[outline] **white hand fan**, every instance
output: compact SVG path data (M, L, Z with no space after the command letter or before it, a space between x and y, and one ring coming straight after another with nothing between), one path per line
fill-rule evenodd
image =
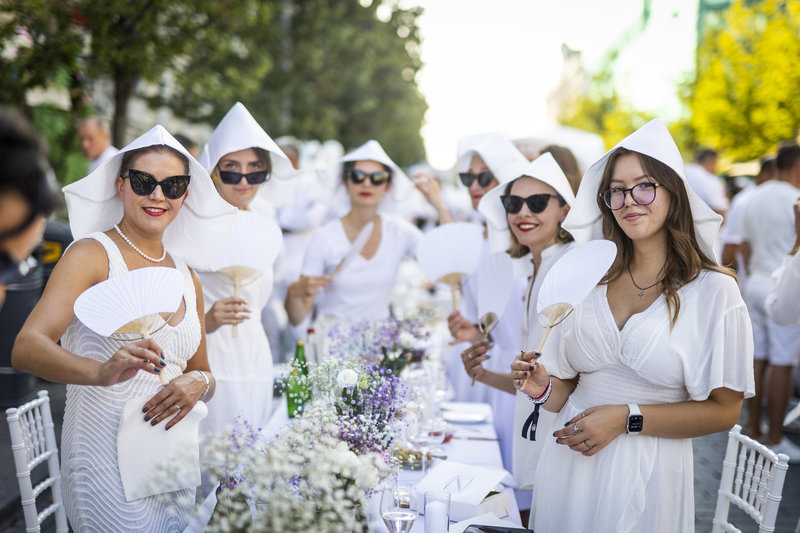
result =
M489 256L481 265L477 272L478 293L477 297L478 303L479 327L482 333L482 341L486 340L491 332L497 326L510 298L514 280L513 271L513 264L510 256L502 251ZM472 386L476 381L476 377L472 378Z
M592 290L607 272L616 257L617 247L613 242L606 240L592 240L574 247L563 255L551 268L544 279L540 288L537 303L537 311L540 322L546 329L537 352L541 352L551 329L566 318L571 312Z
M438 283L445 283L451 287L453 309L457 309L456 294L463 277L472 273L477 269L482 255L483 239L483 230L481 226L475 224L459 222L442 225L424 234L417 248L417 258L419 263L429 280Z
M166 324L159 313L176 313L183 295L184 283L182 274L175 269L162 267L149 267L131 271L125 274L111 278L87 289L76 300L74 306L75 316L85 325L100 335L108 337L114 334L137 333L148 339L158 326ZM160 373L159 378L164 386L168 383L165 373Z
M232 227L219 251L210 264L210 268L231 281L233 285L233 297L239 297L241 287L244 281L253 282L260 276L262 272L272 265L280 251L282 238L281 230L274 222L267 218L248 211L239 211ZM237 338L238 328L235 323L232 327L232 336Z

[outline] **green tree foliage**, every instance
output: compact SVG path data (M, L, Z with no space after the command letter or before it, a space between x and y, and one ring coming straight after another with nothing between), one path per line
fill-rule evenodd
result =
M610 148L618 142L653 118L651 114L634 109L620 97L613 83L613 75L608 67L593 75L588 91L563 107L559 113L559 122L564 125L573 127L598 134L603 138L606 148Z
M365 6L355 0L282 0L273 3L274 17L248 36L236 30L250 54L241 58L246 63L234 70L225 68L231 64L223 54L209 72L205 63L214 54L210 51L194 56L180 71L173 94L165 99L179 115L198 121L217 122L236 101L242 101L272 136L288 134L307 139L337 139L347 147L354 147L371 138L377 138L400 165L417 162L425 156L420 129L427 106L416 85L415 76L422 65L419 55L419 38L416 21L421 9L403 9L395 4L381 5L377 2ZM255 55L274 59L266 70L252 59ZM218 88L214 98L209 98L209 88ZM380 20L378 10L384 11L388 20ZM252 67L247 69L247 61L252 61Z
M800 1L769 0L744 2L736 0L725 15L725 26L709 32L698 51L698 67L697 78L689 98L691 122L701 143L714 146L733 158L746 160L756 158L773 150L777 142L795 138L800 122L800 31Z

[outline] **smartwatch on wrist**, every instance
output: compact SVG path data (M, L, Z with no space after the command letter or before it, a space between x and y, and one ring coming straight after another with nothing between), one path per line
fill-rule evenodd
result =
M638 405L634 404L628 404L629 413L627 423L627 433L631 435L637 435L643 430L643 415L642 415Z

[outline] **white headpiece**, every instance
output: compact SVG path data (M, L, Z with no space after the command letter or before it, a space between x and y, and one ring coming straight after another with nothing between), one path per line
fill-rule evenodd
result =
M602 176L611 153L620 147L649 156L667 165L679 175L686 190L695 227L695 234L700 247L709 258L714 258L713 247L723 219L702 201L687 184L683 159L675 143L664 124L659 119L654 119L621 141L588 169L582 179L574 205L562 226L572 234L578 243L603 238L601 213L596 201Z
M86 177L63 188L67 205L71 230L76 241L94 232L107 230L120 221L123 215L123 204L116 194L115 181L119 174L120 164L125 153L137 149L155 145L165 145L188 157L191 179L186 200L175 218L164 232L164 242L169 252L183 259L192 267L205 268L234 221L236 210L219 196L207 172L166 129L157 124L103 163Z
M296 172L285 154L252 116L243 104L237 102L222 119L211 135L200 156L199 161L210 175L222 157L230 153L251 148L260 148L270 153L272 169L270 180L260 187L251 210L272 211L289 200L297 184L295 180L286 181L295 176Z
M527 165L520 173L497 186L484 196L479 203L478 210L486 217L488 230L490 252L494 253L508 250L511 244L510 231L508 227L507 216L500 197L504 192L505 186L508 182L522 176L534 178L550 186L572 207L575 202L575 196L564 173L550 153L545 153Z
M468 171L473 155L479 155L500 183L506 183L520 176L529 163L523 155L508 138L499 133L483 133L460 138L458 142L457 169L459 173Z
M402 211L403 203L415 199L410 198L415 190L411 180L391 159L376 140L370 140L359 147L343 156L336 165L319 171L319 187L309 195L315 200L329 204L336 210L349 208L350 200L345 189L342 177L345 163L350 162L370 160L386 165L392 169L391 184L389 190L380 203L379 208L381 212L395 213Z

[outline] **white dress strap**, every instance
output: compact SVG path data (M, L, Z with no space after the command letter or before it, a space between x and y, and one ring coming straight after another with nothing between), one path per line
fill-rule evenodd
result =
M129 271L128 267L123 258L121 252L114 241L103 232L94 232L87 236L97 241L98 241L106 251L108 257L109 267L109 278L123 274Z

